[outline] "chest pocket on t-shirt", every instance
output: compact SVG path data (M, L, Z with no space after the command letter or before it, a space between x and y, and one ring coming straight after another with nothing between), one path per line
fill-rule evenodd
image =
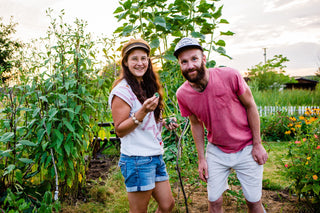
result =
M219 107L219 108L228 106L228 101L229 103L228 96L228 92L226 88L224 87L222 83L217 83L215 89L215 91L214 91L217 107Z

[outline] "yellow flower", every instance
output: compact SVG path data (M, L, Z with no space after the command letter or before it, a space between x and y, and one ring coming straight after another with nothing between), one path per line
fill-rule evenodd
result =
M307 125L311 124L311 120L305 120L305 122Z
M306 118L304 116L300 116L299 118L300 120L304 120Z
M308 161L304 164L307 165L309 164Z
M295 128L291 128L292 131L295 131Z
M312 122L317 120L317 118L315 117L311 117L310 120Z
M318 179L318 176L317 175L313 175L313 179L316 180Z
M287 135L291 134L291 131L289 130L284 133Z
M296 121L296 119L297 118L293 117L288 118L293 121Z
M307 157L307 160L310 160L311 158L312 157Z
M288 126L289 127L293 126L293 124L291 123L289 123Z
M78 175L78 179L81 184L83 178L80 172Z
M296 124L295 127L297 128L301 128L301 125L300 124Z

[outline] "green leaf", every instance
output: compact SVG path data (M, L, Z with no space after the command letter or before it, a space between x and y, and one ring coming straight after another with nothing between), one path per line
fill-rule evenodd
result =
M229 23L226 19L222 19L221 18L220 23L225 24L229 24Z
M8 150L2 151L0 149L0 156L6 157L10 157L10 153L13 151L9 149Z
M216 51L221 54L226 54L226 50L222 47L218 47L218 49Z
M66 118L63 118L63 124L72 132L74 132L74 127L68 122Z
M52 195L50 191L46 191L42 202L44 201L47 205L48 207L51 203L52 205Z
M27 127L29 129L31 129L34 124L36 123L37 119L33 119L30 123L29 121Z
M219 8L217 11L217 12L214 13L213 16L215 19L219 19L217 18L221 17L222 13L221 10L222 12L223 5L220 7Z
M80 111L82 107L81 105L77 105L75 111L75 112L77 115Z
M4 133L0 138L0 142L7 143L5 142L9 142L14 136L14 133L12 132L6 132L8 133Z
M26 164L34 163L35 162L31 159L25 158L19 158L19 162L20 161Z
M50 135L51 133L52 124L50 121L48 124L47 122L46 128L47 126L46 131L47 129L47 134Z
M150 42L150 47L153 48L158 48L160 44L160 42L158 38L154 39Z
M39 166L38 169L35 171L31 173L29 173L26 175L25 175L24 179L27 179L33 177L39 173L40 171Z
M19 141L20 144L26 146L34 146L32 147L37 146L36 144L28 140L23 140Z
M49 144L49 142L43 142L45 143L41 143L43 144L41 145L43 150L47 149L46 148Z
M44 101L44 102L48 102L47 98L45 97L47 96L41 96L38 98Z
M201 33L193 31L192 34L191 32L192 37L197 38L205 39L205 36Z
M55 130L53 132L56 137L57 137L56 146L58 149L60 147L63 141L64 137L62 133L57 129L53 129Z
M67 180L67 185L71 188L73 184L72 181L71 177L68 177Z
M61 101L67 102L67 96L62 94L58 94L59 98L63 100Z
M51 108L49 111L49 121L53 119L54 117L58 112L59 111L55 108Z
M214 42L214 43L219 46L223 46L223 48L226 44L224 40L220 40L216 42Z
M127 0L127 1L123 3L123 6L125 10L129 10L131 8L132 4L131 0Z
M45 129L40 129L39 131L38 129L37 135L38 143L42 143L41 142L45 134Z
M220 32L220 35L232 36L236 33L230 32L232 31L228 31L226 32Z
M41 108L36 108L33 112L32 116L33 118L39 115L40 109Z
M5 168L5 172L4 172L3 176L7 176L6 175L11 173L16 167L15 165L11 164L9 165Z
M318 184L313 184L313 189L314 193L318 195L319 196L320 189L320 185Z
M89 116L85 114L82 114L83 119L88 123L90 122Z
M122 26L120 27L119 27L113 32L116 33L121 33L123 31L124 27ZM120 49L121 49L121 48L120 47Z
M130 34L133 30L133 26L132 25L128 25L124 27L122 33L123 36L127 36L130 35Z
M22 178L23 176L21 171L19 170L18 170L15 172L15 176L17 180L19 183L20 184L24 183L23 182Z
M120 13L121 12L125 10L120 6L117 8L116 9L113 13L114 14Z
M164 28L166 28L166 22L164 18L159 16L156 16L154 22L155 25L158 25Z
M215 67L216 63L216 61L212 60L211 61L207 61L206 65L208 68L212 68Z
M68 156L70 156L71 148L71 144L70 146L69 142L68 142L64 144L64 149L66 152Z
M74 115L75 113L73 109L69 108L63 108L60 110L69 112L69 115L72 121L74 119Z
M52 156L50 155L48 155L45 160L46 160L44 163L44 167L47 168L50 162L51 164L52 160Z

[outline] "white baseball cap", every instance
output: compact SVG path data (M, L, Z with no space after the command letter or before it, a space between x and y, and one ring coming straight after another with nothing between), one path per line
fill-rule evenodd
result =
M193 47L201 50L202 52L203 50L203 48L202 47L196 39L188 37L184 37L186 38L182 38L178 43L175 48L174 55L177 59L178 57L178 56L181 52L183 49L187 48L191 48Z

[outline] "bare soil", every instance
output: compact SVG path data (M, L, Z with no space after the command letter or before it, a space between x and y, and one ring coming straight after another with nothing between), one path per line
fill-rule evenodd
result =
M301 203L299 207L299 205L297 197L291 195L286 191L279 191L263 190L262 199L262 203L265 208L266 212L275 213L281 213L308 212L302 209ZM192 213L208 212L207 192L205 187L202 186L193 192L189 199L188 208L189 212ZM227 196L225 193L224 198L224 212L226 213L243 212L247 212L247 206L244 204L237 203L237 200L233 197ZM184 199L179 199L179 202L184 206ZM185 207L181 210L185 211Z
M287 191L279 191L263 190L262 201L263 205L267 212L276 213L308 212L303 204L298 202L298 198L292 195ZM188 211L191 213L195 213L208 212L207 192L205 187L201 185L195 189L191 187L185 186L186 193L189 197L188 202ZM88 179L96 179L100 178L102 179L106 178L109 168L117 163L117 159L106 159L101 158L99 159L91 160L87 176ZM232 197L224 195L224 213L247 212L247 208L245 204L238 203L236 199ZM173 190L176 198L176 202L178 202L181 209L175 211L178 212L186 212L183 195L179 187L175 187ZM178 186L178 182L174 185Z

